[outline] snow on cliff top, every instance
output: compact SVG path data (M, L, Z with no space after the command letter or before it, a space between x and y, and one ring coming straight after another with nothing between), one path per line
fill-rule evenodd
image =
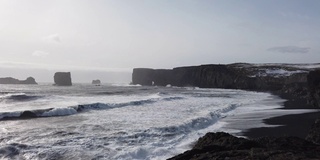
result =
M252 66L261 67L277 66L280 67L290 67L300 69L313 69L320 68L320 63L316 63L304 64L293 64L277 63L262 63L260 64L251 64Z
M240 64L236 64L236 66L242 68L246 68L251 71L251 75L250 73L249 77L263 77L267 76L278 77L290 76L293 74L302 73L306 73L310 71L315 69L320 68L320 63L304 64L292 64L272 63L253 64L243 63L238 63Z
M303 70L299 70L291 71L283 69L261 69L254 75L249 76L252 77L265 77L267 76L278 77L291 76L292 74L303 73L307 73L308 71Z

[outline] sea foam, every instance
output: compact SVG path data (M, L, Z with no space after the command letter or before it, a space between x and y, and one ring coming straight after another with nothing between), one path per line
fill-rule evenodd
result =
M75 114L78 112L75 109L71 108L55 108L53 109L45 112L40 116L43 117L58 116L63 116Z

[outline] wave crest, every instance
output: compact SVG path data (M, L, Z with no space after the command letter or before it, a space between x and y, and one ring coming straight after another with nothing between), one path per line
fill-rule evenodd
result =
M0 113L0 120L3 119L24 119L42 117L64 116L72 115L75 114L91 110L100 110L116 108L124 107L129 106L136 106L148 104L155 103L162 100L162 101L166 101L179 100L184 98L180 97L172 96L174 97L158 98L153 98L142 100L133 101L122 103L98 103L84 104L59 108L50 108L46 109L28 110L22 111L6 112Z
M17 93L13 94L10 93L0 96L0 101L2 101L6 100L11 102L20 101L29 101L38 99L43 97L44 96L30 95L29 95L25 93Z

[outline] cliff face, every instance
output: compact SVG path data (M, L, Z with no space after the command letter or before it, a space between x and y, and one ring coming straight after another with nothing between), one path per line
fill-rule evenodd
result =
M11 77L8 77L4 78L0 78L0 84L37 84L37 83L33 77L29 77L25 80L19 80Z
M261 90L281 90L285 86L289 86L291 85L299 87L304 86L306 83L307 70L300 70L296 68L287 66L268 65L266 66L257 66L249 64L231 64L229 65L206 65L176 68L169 70L157 69L137 68L133 70L132 79L132 84L150 85L165 86L169 84L175 86L191 86L203 88L215 88L238 89ZM288 90L285 92L289 92L292 90Z
M152 85L153 80L154 82L154 76L153 78L154 72L156 70L144 68L135 68L134 70L133 68L132 79L133 84L148 85Z
M320 107L320 70L314 70L316 71L311 71L307 77L309 90L309 103L317 107Z
M56 72L54 76L54 79L55 85L62 86L70 86L72 85L71 78L71 73L69 72Z

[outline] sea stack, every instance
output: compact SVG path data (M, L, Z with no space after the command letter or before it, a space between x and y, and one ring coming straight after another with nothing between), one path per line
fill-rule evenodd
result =
M101 81L98 79L96 80L92 80L92 84L95 85L101 85Z
M4 78L0 78L0 84L37 84L37 83L33 77L29 77L25 80L19 80L11 77L8 77Z
M25 80L20 81L20 84L37 84L37 83L33 77L29 77Z
M54 75L54 79L55 85L62 86L70 86L72 85L71 78L71 73L69 72L56 72Z

